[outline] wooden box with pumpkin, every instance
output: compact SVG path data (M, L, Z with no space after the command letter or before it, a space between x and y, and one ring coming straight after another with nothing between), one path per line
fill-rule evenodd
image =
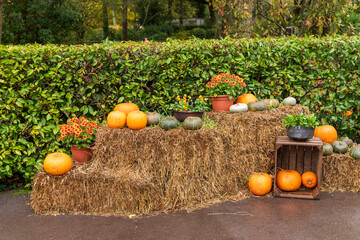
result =
M322 160L323 144L320 138L315 137L306 141L296 141L291 139L286 136L279 136L276 138L275 149L275 167L274 190L274 197L281 197L300 198L309 199L318 199L318 195L320 191L320 184L322 164ZM306 172L310 171L316 174L317 180L316 186L312 188L308 188L302 185L296 191L285 191L280 189L279 186L281 180L276 178L280 170L295 170L301 175Z

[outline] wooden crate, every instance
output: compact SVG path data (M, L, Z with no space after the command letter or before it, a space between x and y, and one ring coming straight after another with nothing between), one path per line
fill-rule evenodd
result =
M305 198L306 199L317 199L320 191L321 176L322 162L323 144L320 138L313 138L306 141L295 141L291 139L286 136L278 136L276 140L275 147L275 168L274 191L274 196L277 197ZM299 190L290 192L283 191L278 188L276 184L276 175L278 171L283 169L290 170L296 170L301 174L307 171L313 171L317 176L317 185L315 188L311 189L301 186Z

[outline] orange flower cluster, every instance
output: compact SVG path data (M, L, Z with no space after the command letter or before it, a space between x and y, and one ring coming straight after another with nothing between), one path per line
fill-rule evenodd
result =
M85 118L84 117L80 117L78 118L74 118L67 121L67 124L63 124L59 127L61 136L59 140L63 141L67 138L71 139L80 140L87 140L91 138L94 138L96 132L99 128L98 124L94 122L89 121Z
M243 85L241 86L246 87L246 85L242 78L239 77L235 75L233 75L226 73L221 73L223 74L219 74L211 79L211 81L207 83L207 87L213 88L217 86L220 83L230 83L230 86Z

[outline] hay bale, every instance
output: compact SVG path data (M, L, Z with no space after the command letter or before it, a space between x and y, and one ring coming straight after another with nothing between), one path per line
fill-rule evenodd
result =
M120 215L137 214L149 214L159 211L166 212L181 209L191 209L207 205L214 202L239 199L238 192L243 192L242 197L247 197L247 180L252 173L257 171L270 172L274 164L273 155L276 136L286 135L286 129L281 123L284 116L300 112L302 105L282 107L268 111L260 112L248 112L240 114L234 114L223 112L217 113L211 112L205 114L218 124L214 129L205 128L195 131L184 130L180 128L167 131L159 128L149 127L135 131L127 128L121 129L111 129L106 126L100 128L96 137L94 156L87 170L87 174L73 171L63 176L57 177L49 176L41 171L35 178L33 191L31 195L31 204L37 213L46 214L61 213L102 214Z

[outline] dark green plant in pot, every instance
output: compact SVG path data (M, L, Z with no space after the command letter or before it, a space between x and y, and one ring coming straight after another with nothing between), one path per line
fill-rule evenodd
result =
M295 140L306 140L311 138L315 135L314 134L315 127L319 124L315 116L313 115L308 115L300 113L300 114L287 115L283 120L283 126L284 124L287 128L287 136Z

